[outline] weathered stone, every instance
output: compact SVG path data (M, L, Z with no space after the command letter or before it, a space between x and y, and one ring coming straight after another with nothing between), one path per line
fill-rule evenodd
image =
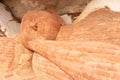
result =
M35 39L44 39L55 40L56 37L58 32L59 32L61 26L64 25L65 25L65 23L61 17L53 10L55 9L48 8L45 10L38 10L40 9L30 11L27 13L26 14L23 18L21 25L21 40L23 44L27 46L27 42Z
M31 49L37 52L41 55L46 58L52 62L73 78L73 80L96 80L100 79L100 80L104 79L108 80L106 79L118 80L119 77L120 79L120 68L119 70L120 62L120 47L116 45L112 44L105 43L101 42L93 41L57 41L43 40L36 40L34 41L30 41L29 44L30 49Z
M44 6L51 6L55 8L58 12L59 14L72 13L81 12L90 0L73 0L75 1L71 0L3 0L4 3L9 6L14 15L20 19L22 19L23 15L28 11L36 8L43 9L46 7Z
M0 37L0 62L1 66L0 64L0 79L3 80L15 80L13 79L22 80L37 80L34 74L32 67L32 51L31 51L27 49L20 43L19 43L18 39L20 39L16 37L17 39L14 38Z
M57 40L61 40L66 41L64 40L75 41L85 41L83 40L92 41L96 41L107 42L117 44L119 45L120 43L120 22L119 24L120 20L120 12L114 12L107 8L102 8L104 9L100 9L91 13L85 18L79 22L77 23L71 24L73 25L68 25L61 27L61 28L57 36Z
M99 9L107 7L108 8L112 11L116 12L120 12L120 4L119 6L120 0L109 0L111 1L107 0L92 0L85 8L83 11L74 22L75 23L79 22L87 16L94 11L99 10Z
M68 74L61 69L53 63L39 54L40 53L34 53L33 55L32 66L36 76L45 80L72 80L74 79L70 76L68 75L70 74Z
M20 23L19 23L15 20L14 19L12 15L8 9L7 11L7 7L1 3L0 4L0 22L1 36L2 34L7 36L9 37L14 36L19 33L20 29ZM6 34L4 34L4 33L5 33Z

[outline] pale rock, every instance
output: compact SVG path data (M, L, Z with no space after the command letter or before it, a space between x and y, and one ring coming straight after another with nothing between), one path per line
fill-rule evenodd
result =
M19 23L13 19L13 17L11 13L9 13L11 12L6 10L6 6L1 3L0 4L0 22L1 30L6 32L4 33L9 37L16 35L18 32L19 34L20 23Z
M87 15L99 9L107 7L112 11L116 12L120 12L120 4L119 6L120 0L93 0L89 3L88 4L83 11L74 22L75 23L79 22L87 16L89 16Z
M61 16L62 18L66 23L67 24L72 24L72 17L66 14Z

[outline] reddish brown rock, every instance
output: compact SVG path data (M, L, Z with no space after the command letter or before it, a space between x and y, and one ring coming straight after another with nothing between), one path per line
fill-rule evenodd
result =
M31 11L30 11L27 13L26 14L23 18L21 25L21 35L22 43L25 45L27 45L27 42L31 40L38 39L45 39L54 40L56 38L57 34L59 31L61 26L64 25L65 25L65 23L62 19L54 10L50 8L46 8L46 10L37 10L39 9Z

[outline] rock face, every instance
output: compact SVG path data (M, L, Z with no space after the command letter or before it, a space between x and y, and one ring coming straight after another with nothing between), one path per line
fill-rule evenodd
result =
M19 18L22 19L23 15L28 11L36 8L44 9L44 5L49 5L53 6L56 5L56 1L58 0L3 0L3 3L9 6L14 15ZM18 3L19 3L19 4L18 5Z
M1 77L0 75L0 80L13 80L17 78L17 80L26 80L24 79L31 80L37 80L34 77L32 67L32 52L27 49L20 43L19 42L17 39L13 38L0 37L0 62L1 66L0 64L0 71L1 71L0 73Z
M15 59L18 59L14 57L18 57L16 53L15 52L14 48L17 43L16 43L14 39L4 38L0 38L0 46L1 44L0 49L0 64L3 64L0 66L0 70L3 71L7 71L14 70L17 66L18 62L19 61ZM19 55L19 54L18 53L18 55ZM16 62L15 63L15 61L16 61Z
M79 22L83 19L89 14L94 11L99 10L99 9L107 7L111 10L115 12L120 12L120 4L119 6L120 0L109 0L111 1L107 0L92 0L85 8L79 16L74 22L75 23Z
M57 40L63 40L78 41L85 41L83 40L92 41L99 41L112 43L116 44L120 44L120 36L119 38L120 32L120 22L119 24L120 18L120 13L118 12L114 12L108 9L108 8L104 8L93 12L86 17L86 18L79 22L80 23L65 26L61 27L61 29L59 33L58 32ZM67 30L67 34L66 32Z
M60 40L58 41L40 40L29 41L28 43L29 45L29 49L33 50L33 51L37 52L41 55L49 60L58 66L65 72L70 75L73 79L78 80L83 80L87 79L89 80L108 79L112 79L116 80L118 79L120 75L119 70L120 72L119 65L120 67L120 62L119 58L120 56L119 51L120 53L119 40L119 31L115 31L118 30L119 30L119 18L120 13L111 11L107 8L103 8L93 12L80 22L76 24L68 25L61 27L61 28L60 32L59 32L56 40ZM36 65L38 64L33 64ZM71 63L72 61L72 65ZM117 72L117 76L116 74Z
M3 4L4 3L8 6L9 6L13 14L20 19L22 19L23 15L28 11L36 8L44 9L46 5L47 6L51 6L55 8L56 8L57 11L61 14L68 13L72 13L81 12L84 8L86 5L90 0L73 0L75 1L69 0L3 0Z
M40 53L34 53L33 56L32 64L33 68L34 71L36 76L40 78L38 79L51 80L72 80L74 79L70 76L68 75L70 74L68 74L62 70L57 66L53 63L47 59L40 55L38 54Z
M75 41L77 42L69 41L51 41L47 40L45 41L38 40L34 41L30 41L29 44L30 49L31 49L37 52L41 55L49 60L58 66L65 72L70 75L73 79L74 80L96 80L101 79L99 80L105 79L105 80L109 79L116 80L119 78L120 78L120 68L119 70L120 62L120 47L112 44L102 43L103 42L87 41Z
M65 25L65 23L59 15L58 17L58 15L53 9L49 8L47 8L45 12L45 10L41 10L37 9L39 10L34 10L27 13L24 17L21 24L21 38L24 45L27 45L27 42L31 40L38 39L44 39L55 40L56 37L58 32L59 32L61 26L64 25Z
M119 35L120 33L119 28L120 16L120 12L114 12L107 8L103 8L96 11L90 12L89 15L84 18L78 22L73 24L67 25L65 25L65 23L54 10L50 8L46 8L46 10L38 10L40 9L33 10L27 13L23 18L21 26L21 30L20 34L13 38L6 38L4 37L0 38L0 65L0 71L1 69L0 76L0 80L38 80L42 79L43 80L100 80L118 80L120 77L120 48L119 43L120 45L120 39Z
M9 37L13 36L19 33L20 29L20 23L19 23L15 20L14 19L11 13L9 12L11 11L6 10L6 6L1 3L0 4L0 28L5 34L6 35Z

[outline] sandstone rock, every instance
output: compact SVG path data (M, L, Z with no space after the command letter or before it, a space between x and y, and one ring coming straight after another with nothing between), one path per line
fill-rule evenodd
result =
M70 76L57 66L53 63L39 54L40 53L34 53L33 55L32 66L34 71L38 78L39 77L40 79L47 80L73 80L71 76Z
M36 79L35 75L32 74L34 74L32 68L32 52L27 49L17 41L15 40L17 39L11 38L7 38L1 37L0 40L0 46L1 44L0 49L0 79L3 80L15 80L13 79L22 80L26 80L24 79L31 80L36 80L35 77Z
M57 36L57 40L62 40L77 41L85 41L83 40L92 41L99 41L104 42L118 44L119 46L120 42L120 36L119 38L120 32L120 22L119 24L120 18L120 13L118 12L114 12L108 9L108 8L104 8L93 12L90 14L84 19L78 23L76 24L68 25L61 27L61 29Z
M119 70L120 64L120 47L116 45L106 43L91 41L75 41L77 42L69 41L50 41L48 40L44 41L40 40L36 40L34 41L30 41L29 44L29 48L37 52L41 55L49 60L55 64L59 67L65 72L71 76L74 80L99 80L97 79L104 80L102 79L108 80L106 79L118 80L119 77L120 79L120 68Z
M5 30L5 35L7 35L9 37L13 36L19 33L20 29L19 30L20 25L21 24L14 20L14 19L11 13L9 12L11 11L6 10L6 6L1 3L0 4L0 29L4 32Z
M16 54L14 49L17 43L14 39L10 38L1 38L0 36L0 62L1 66L0 64L0 70L1 72L6 71L8 71L15 70L15 69L18 65L18 60L19 62L18 58L19 60L19 54Z
M47 39L54 40L56 38L57 34L58 33L61 26L64 25L65 25L65 23L61 17L52 9L50 8L45 9L47 10L41 10L37 9L37 10L30 11L27 13L26 14L23 18L21 25L21 39L23 44L27 46L27 42L31 40L38 39Z
M79 22L83 19L89 14L92 12L93 12L99 9L107 7L112 11L116 12L120 12L120 4L119 6L120 0L109 0L111 1L107 0L92 0L85 8L81 14L79 16L74 22L75 23Z

